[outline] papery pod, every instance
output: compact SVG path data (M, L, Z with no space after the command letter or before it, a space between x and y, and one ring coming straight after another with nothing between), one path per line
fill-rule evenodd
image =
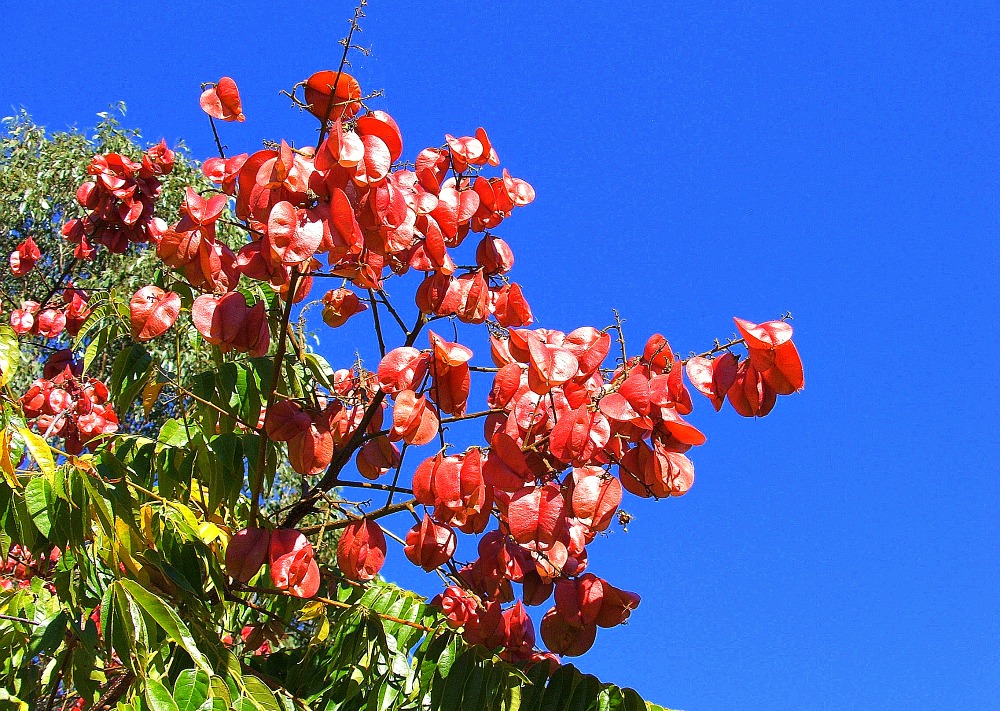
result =
M621 502L623 494L621 481L598 467L574 468L571 481L572 485L568 491L567 498L572 515L593 531L602 531L608 528Z
M315 595L318 591L320 583L320 575L311 544L300 532L292 529L278 529L271 533L269 550L270 568L272 583L279 589L286 590L295 596L307 598Z
M337 549L337 564L343 574L350 579L363 582L369 581L375 578L385 561L386 549L385 537L377 522L367 519L350 522L343 530Z
M597 454L601 452L608 443L611 435L611 427L607 419L601 411L592 409L587 403L574 410L561 416L551 431L549 439L549 451L562 462L580 466L592 461Z
M445 564L453 556L457 543L457 538L450 526L434 522L426 513L421 522L417 524L407 533L404 553L411 562L429 572L438 567Z
M710 399L716 411L721 410L727 394L737 377L738 361L737 357L728 351L711 360L703 357L693 357L688 360L685 367L689 379L696 389Z
M511 534L518 543L536 543L544 548L552 545L565 529L565 502L558 486L551 483L541 486L531 486L523 488L514 494L508 507L508 520Z
M179 315L181 304L180 296L173 292L167 292L153 285L149 285L138 290L130 300L130 322L133 338L138 341L148 341L163 335L173 324Z
M417 396L412 390L403 390L397 394L393 408L393 425L391 437L395 439L402 439L409 444L418 446L431 442L437 435L439 424L439 419L433 408L429 405L426 395Z
M410 347L400 347L392 350L380 361L377 371L377 379L380 389L389 394L395 394L405 390L412 390L419 386L424 377L431 359L431 355Z
M270 552L270 532L265 529L248 527L235 534L229 541L226 547L225 564L227 572L235 579L242 583L247 583L254 577L268 559Z
M214 85L206 89L202 94L200 100L201 108L212 117L225 121L236 121L241 122L245 121L239 92L235 81L229 77L224 76Z
M589 650L594 644L597 628L596 624L588 625L573 625L568 622L552 608L543 618L540 627L541 637L545 645L551 652L563 656L580 656Z

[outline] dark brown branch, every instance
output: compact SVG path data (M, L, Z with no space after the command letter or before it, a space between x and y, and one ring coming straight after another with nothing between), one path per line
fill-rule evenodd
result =
M109 709L115 706L120 698L125 694L136 677L131 671L126 671L125 673L115 678L110 684L108 690L104 693L93 707L94 711L99 711L102 709Z
M327 530L335 530L349 526L352 522L364 519L373 520L397 513L408 509L418 503L415 498L403 502L399 502L367 513L363 516L354 516L343 512L346 518L311 526L304 527L297 530L305 535L309 535Z
M224 147L221 142L217 129L214 117L209 115L210 124L212 129L213 135L221 158L225 160L226 156L224 151Z
M408 333L405 323L399 314L391 304L388 298L388 294L384 290L380 289L374 293L381 297L382 302L386 307L394 318L404 334Z
M505 410L499 409L473 412L462 416L453 416L439 419L440 424L450 424L463 421L486 417L492 414L497 414L505 412ZM365 436L365 441L369 441L384 436L391 434L392 429L385 429Z
M435 629L415 622L380 612L371 608L328 598L320 596L317 596L311 599L327 605L344 609L351 609L357 607L363 610L368 614L375 615L381 619L417 629L427 632L434 632ZM275 590L246 586L246 589L263 594L289 596L293 596L291 592L275 589Z
M70 260L63 271L52 286L50 290L40 302L40 308L44 308L48 302L62 287L62 283L75 267L78 261L75 257Z
M354 453L365 440L365 432L379 410L386 394L380 389L368 405L362 418L347 444L340 450L336 452L322 479L291 509L282 523L282 527L294 528L299 521L310 512L323 493L336 485L340 471L350 460ZM412 346L423 327L429 320L424 314L420 314L414 326L407 336L404 346Z
M288 328L291 312L295 299L295 294L299 275L297 269L293 267L288 287L286 304L282 314L282 319L279 331L279 340L273 363L273 376L268 392L265 412L269 412L274 405L277 388L281 378L281 374L287 341ZM258 469L256 479L252 482L250 523L255 526L259 512L261 491L265 477L267 437L261 432L258 450Z
M384 337L381 326L377 299L374 298L374 292L372 289L368 289L372 310L374 326L379 345L380 355L384 358L386 354L386 349Z
M347 481L338 479L337 484L338 487L345 487L386 491L393 493L404 493L412 496L413 491L409 489L392 485L382 484L375 482L365 482Z
M0 614L0 619L36 626L40 624L32 620L25 618L3 614Z

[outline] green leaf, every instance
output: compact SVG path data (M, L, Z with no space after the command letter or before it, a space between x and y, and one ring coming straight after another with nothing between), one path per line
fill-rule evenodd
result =
M284 711L272 691L259 679L254 676L248 675L243 678L245 689L245 693L254 706L261 711Z
M123 579L117 582L153 619L166 633L171 640L178 644L184 649L199 668L209 674L213 671L206 657L198 648L190 631L172 607L168 606L163 600L134 581Z
M190 669L184 669L179 674L174 686L174 700L179 711L196 711L209 699L210 676L202 670Z
M95 359L102 353L106 352L108 341L108 332L102 329L93 340L88 345L85 351L83 365L84 372L89 372L90 367Z
M321 385L332 392L334 388L335 371L326 359L315 353L309 352L304 355L304 362L312 374Z
M188 434L189 430L182 421L175 419L168 419L163 424L160 430L157 440L159 445L182 448L187 446L191 439ZM190 431L192 435L199 433L200 431L193 423L190 427Z
M113 402L115 410L122 415L129 411L141 392L152 372L151 366L152 358L143 346L134 343L132 346L122 351L115 359L112 370L112 376L109 388L114 398Z
M0 387L7 385L16 371L20 361L21 353L17 335L10 326L0 325Z
M54 498L51 485L44 476L36 476L29 481L25 490L25 502L29 513L36 527L44 536L48 537L51 529L51 521L49 515L49 508Z
M178 707L167 688L159 681L151 678L145 679L145 698L152 711L178 711Z
M67 629L68 617L64 611L60 611L41 624L35 627L28 648L28 656L33 658L41 652L51 657L62 643Z
M223 678L213 674L210 678L210 687L212 706L212 711L220 708L225 711L232 707L232 697L228 686Z

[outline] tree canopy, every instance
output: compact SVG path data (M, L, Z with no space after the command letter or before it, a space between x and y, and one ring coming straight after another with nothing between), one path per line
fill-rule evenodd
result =
M201 100L220 152L202 164L161 142L147 147L106 113L92 138L74 132L48 136L24 114L9 120L0 169L11 178L0 218L11 260L2 282L11 325L0 326L1 469L0 552L7 559L0 606L0 634L14 652L0 663L8 704L86 708L631 709L653 707L631 691L602 683L561 662L592 647L599 629L623 624L641 600L588 568L587 548L617 520L623 495L662 498L685 495L694 482L694 467L685 453L706 437L683 417L694 408L688 382L718 410L727 402L743 417L762 416L803 385L802 365L786 320L734 321L740 334L682 359L660 333L629 353L620 322L565 331L536 327L525 289L510 279L515 252L496 230L535 198L533 187L504 168L485 128L404 159L402 131L343 68L315 73L286 94L320 122L315 146L274 142L253 153L226 156L217 125L247 120L236 83L227 76L204 86ZM304 313L315 304L330 329L368 311L375 362L332 365L310 345ZM389 538L410 562L441 577L445 591L429 603L380 579ZM460 422L483 427L469 445L447 442L445 429ZM474 537L478 556L467 563L457 559L459 535ZM474 361L471 331L488 344L489 361ZM537 635L528 608L548 604ZM403 536L388 523L397 516L415 523ZM308 302L314 284L341 285ZM349 489L374 497L356 502Z

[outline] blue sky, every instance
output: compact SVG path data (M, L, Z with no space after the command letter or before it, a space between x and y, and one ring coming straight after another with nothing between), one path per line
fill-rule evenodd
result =
M732 315L763 321L790 309L806 368L806 391L782 400L768 418L752 422L698 400L691 419L709 435L708 443L693 453L698 481L683 500L625 503L636 521L591 546L591 569L644 596L629 625L602 633L578 666L669 706L693 710L997 708L1000 686L997 436L996 307L1000 8L995 3L619 3L410 3L372 0L360 40L374 52L353 62L364 87L385 89L383 104L402 127L407 155L483 124L511 172L532 182L539 197L500 229L518 256L514 276L524 287L541 326L608 325L612 306L622 310L632 344L659 330L683 353L733 333ZM8 31L0 50L0 110L23 106L50 128L90 124L112 101L125 100L129 118L150 140L183 138L201 157L211 156L214 142L197 104L200 83L230 74L241 86L248 123L222 126L223 140L236 150L254 150L263 138L308 141L315 124L276 94L318 69L335 68L350 6L344 2L72 3L18 2L5 10ZM396 552L386 574L429 593L436 587ZM352 350L351 330L324 337L331 357Z

